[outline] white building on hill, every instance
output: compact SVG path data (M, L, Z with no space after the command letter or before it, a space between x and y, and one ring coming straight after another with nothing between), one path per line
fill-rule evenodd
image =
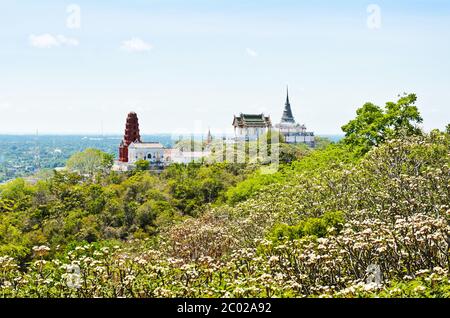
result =
M149 161L151 165L157 164L161 164L165 162L165 148L161 143L157 142L132 142L128 147L128 159L130 164L134 164L137 160L145 160Z
M272 126L271 122L270 117L263 114L244 114L242 113L238 116L234 116L233 123L234 130L235 136L235 140L253 141L257 139L268 131Z
M169 163L188 164L194 162L200 162L205 158L210 155L210 151L209 150L201 151L182 151L179 149L174 148L172 149L166 149L166 158L168 162Z

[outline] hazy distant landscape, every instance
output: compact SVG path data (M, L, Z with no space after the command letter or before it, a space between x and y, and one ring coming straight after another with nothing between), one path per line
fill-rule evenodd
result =
M14 178L27 176L37 172L40 169L63 167L67 159L73 154L84 150L88 148L95 148L111 154L116 155L118 146L122 137L118 135L104 136L98 136L92 135L88 136L78 135L44 135L40 136L24 135L0 135L0 183ZM160 142L166 146L170 146L172 142L170 135L152 135L148 136L144 136L145 139Z
M117 158L117 149L123 136L117 135L108 135L104 136L98 135L22 135L0 135L0 183L2 183L15 178L33 175L41 169L50 169L60 167L64 167L67 160L73 154L84 150L88 148L95 148L113 155ZM172 147L175 141L173 135L167 134L154 134L152 135L143 135L143 140L160 142L166 147ZM322 135L335 142L341 139L342 135ZM194 136L195 139L201 139L203 136ZM183 139L188 136L182 136Z

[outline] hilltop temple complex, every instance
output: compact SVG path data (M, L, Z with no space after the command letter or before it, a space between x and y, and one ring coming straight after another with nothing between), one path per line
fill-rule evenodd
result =
M315 147L315 139L314 132L308 132L305 125L296 123L292 111L289 99L289 92L287 91L286 101L282 117L280 123L276 124L275 127L284 137L286 143L291 144L299 144L301 143L306 144L311 147ZM259 137L273 128L270 117L263 114L244 114L242 113L238 116L234 116L233 123L235 138L235 140L240 140L253 141L258 139Z
M126 171L132 169L137 161L141 160L145 160L149 162L151 167L159 169L172 163L188 163L194 161L198 161L210 154L210 148L213 138L209 129L204 146L206 147L200 151L184 151L184 149L170 148L166 148L159 142L144 142L141 137L140 132L138 116L135 112L130 112L126 119L124 136L119 146L119 159L115 164L113 169L119 171ZM273 128L271 118L263 114L246 114L242 113L238 116L234 116L233 122L234 132L234 138L227 140L223 137L223 141L227 143L235 143L241 141L255 141ZM285 142L289 144L306 144L311 147L315 147L315 137L313 132L308 132L305 125L296 123L293 115L289 98L289 92L287 92L286 101L280 123L275 125L275 129L279 131L284 137Z

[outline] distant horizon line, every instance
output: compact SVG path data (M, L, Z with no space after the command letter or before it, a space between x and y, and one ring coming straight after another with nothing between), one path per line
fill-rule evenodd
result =
M83 136L90 137L88 136L103 137L118 137L123 136L123 133L105 133L101 134L95 133L85 133L81 132L77 133L65 133L43 132L44 133L39 132L38 134L30 132L19 133L17 132L0 132L0 136L31 136L35 137L36 136ZM198 136L203 135L207 135L207 132L203 133L179 133L181 134L173 133L168 133L164 132L162 133L141 133L141 136L152 135L168 136L175 135L187 136L190 135ZM319 134L315 133L316 136L343 136L346 134L342 133L321 133ZM220 135L224 136L230 136L234 134L226 133ZM211 133L214 136L215 133L212 130Z

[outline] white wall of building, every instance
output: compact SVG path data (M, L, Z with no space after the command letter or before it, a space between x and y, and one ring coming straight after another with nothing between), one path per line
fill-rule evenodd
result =
M153 164L159 162L165 161L165 151L163 147L156 147L153 145L146 146L145 144L138 144L140 145L131 144L128 149L128 155L129 163L133 164L134 163L139 160L146 160Z
M186 151L184 152L177 149L170 149L170 154L166 153L167 158L169 158L170 162L171 163L188 164L192 162L198 162L202 160L204 158L210 155L210 151L200 151L194 152Z
M259 137L267 132L267 128L253 127L246 128L242 128L238 127L235 131L236 138L241 139L243 140L247 138L249 140L253 141L258 139Z
M285 136L285 141L288 143L304 143L311 144L315 142L315 140L314 136L293 135L291 136L287 135L289 136Z

